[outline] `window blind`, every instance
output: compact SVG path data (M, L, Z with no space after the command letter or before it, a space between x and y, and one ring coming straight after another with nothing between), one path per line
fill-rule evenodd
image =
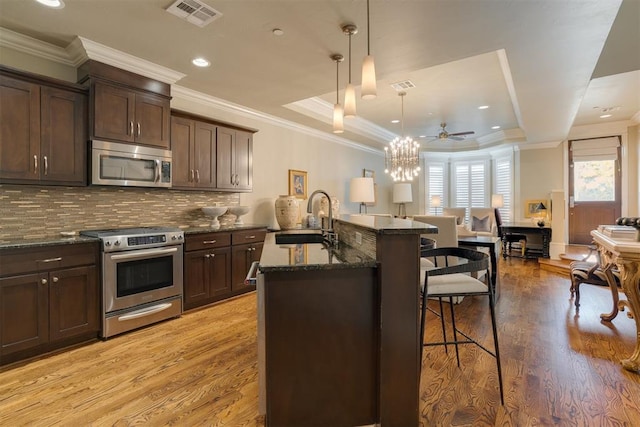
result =
M602 138L579 140L571 140L571 146L572 158L574 162L600 160L616 160L618 148L620 145L619 137L605 137L607 138Z

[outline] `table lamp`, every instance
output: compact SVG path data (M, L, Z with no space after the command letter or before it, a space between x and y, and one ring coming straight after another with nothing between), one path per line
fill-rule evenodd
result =
M430 199L430 206L435 208L435 214L437 215L438 213L437 208L442 206L442 196L440 195L432 195Z
M366 203L373 203L375 199L374 185L373 178L369 177L358 177L356 178L352 178L350 182L350 201L360 203L360 212L361 214L364 208L364 213L367 213L367 208Z
M547 209L545 205L541 202L535 206L536 217L537 219L537 225L541 227L543 227L545 224L546 211Z
M491 207L495 208L494 209L494 213L496 222L496 224L502 224L500 211L498 210L503 207L504 207L504 196L501 194L492 194L491 203Z
M399 204L398 211L398 216L406 217L406 208L405 203L412 203L412 189L410 183L396 183L393 187L393 203Z

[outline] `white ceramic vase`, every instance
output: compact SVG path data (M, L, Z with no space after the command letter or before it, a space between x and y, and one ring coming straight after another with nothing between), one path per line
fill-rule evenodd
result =
M281 229L286 230L295 228L298 222L299 212L299 201L295 196L281 195L275 202L275 209L276 219Z

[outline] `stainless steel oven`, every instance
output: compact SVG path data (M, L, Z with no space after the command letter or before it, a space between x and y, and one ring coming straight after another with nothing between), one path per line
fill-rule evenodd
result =
M183 279L183 232L179 229L164 227L143 227L141 228L106 230L90 230L82 232L83 235L98 237L102 240L102 300L103 314L102 337L105 338L162 320L182 315Z

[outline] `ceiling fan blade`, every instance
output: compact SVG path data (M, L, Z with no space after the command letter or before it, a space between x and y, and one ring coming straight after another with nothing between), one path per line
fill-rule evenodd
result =
M473 131L467 131L465 132L449 133L449 136L459 136L470 135L476 133Z
M448 139L457 141L461 141L465 140L465 138L460 136L455 136L450 134Z

